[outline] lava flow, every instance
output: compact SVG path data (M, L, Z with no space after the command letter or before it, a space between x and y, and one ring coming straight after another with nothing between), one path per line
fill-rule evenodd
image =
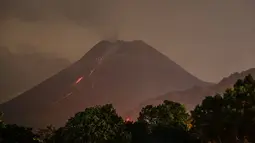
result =
M76 82L74 83L78 84L83 78L83 75L82 77L78 78Z

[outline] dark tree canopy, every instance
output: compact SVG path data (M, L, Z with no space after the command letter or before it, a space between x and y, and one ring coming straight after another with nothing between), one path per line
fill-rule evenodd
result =
M0 131L1 134L0 135L1 143L38 143L37 138L37 136L32 132L32 128L28 128L15 125L11 125L7 124Z
M4 113L0 112L0 128L1 130L4 126L4 123L2 119L3 114Z
M215 96L209 96L204 99L201 105L197 106L192 113L193 123L193 128L197 133L200 138L205 141L228 142L233 142L249 140L254 142L254 138L255 118L255 82L250 74L242 80L238 80L235 84L233 88L228 89L222 94L218 94Z
M47 127L43 129L39 129L36 134L38 135L38 140L40 140L42 142L49 142L53 136L54 136L56 131L55 127L54 127L51 125L47 126Z
M184 106L179 103L174 102L165 100L163 103L157 106L148 105L142 109L142 110L138 119L139 122L144 122L150 125L172 126L181 126L185 128L186 128L186 122L189 116Z
M138 123L142 123L146 125L147 125L147 130L146 130L150 137L153 142L161 142L159 143L173 142L178 143L187 142L189 138L187 132L188 128L187 127L187 121L189 116L184 106L178 103L170 101L164 101L163 104L156 106L149 105L143 108L138 119Z
M130 136L128 132L126 132L125 124L123 120L120 116L118 116L115 110L111 104L108 104L103 106L98 106L85 109L85 110L86 111L77 113L75 116L69 119L65 126L58 131L56 137L60 137L62 143L66 142L67 143L71 142L76 143L112 143L116 142L117 143L121 142L126 143L124 142L129 142ZM58 140L59 138L55 139Z
M151 138L147 131L147 125L141 122L128 122L126 123L127 129L131 134L132 139L132 143L143 143L141 142L147 143L151 143Z

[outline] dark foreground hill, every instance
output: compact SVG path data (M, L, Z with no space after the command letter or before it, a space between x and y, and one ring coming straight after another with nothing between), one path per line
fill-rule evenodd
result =
M68 60L57 57L54 55L43 53L39 53L33 52L29 53L14 53L10 51L5 47L0 47L0 103L1 103L15 97L16 96L38 84L48 78L65 68L70 64Z
M231 75L228 77L224 78L217 84L212 85L204 87L197 86L186 90L180 91L175 91L164 94L155 98L150 99L144 102L137 108L133 110L128 113L130 115L135 116L137 111L141 111L139 110L145 105L151 105L149 104L156 105L162 103L163 100L168 100L178 102L185 105L186 106L188 110L193 110L196 105L200 104L203 99L207 96L212 96L216 94L216 93L220 93L224 92L227 88L231 88L235 83L238 79L242 79L249 74L251 74L254 78L255 74L255 68L253 68L246 71L244 71L240 73L235 73Z
M5 113L4 117L7 122L37 127L44 126L48 124L59 125L63 125L69 117L74 115L75 113L83 110L87 107L101 104L112 103L120 115L124 116L124 113L137 106L146 99L153 98L168 91L179 90L184 90L196 86L205 86L209 84L198 79L187 72L178 65L156 50L142 41L133 41L129 42L121 41L112 42L102 41L97 44L86 54L81 59L59 73L43 82L25 93L10 101L1 105L0 109Z

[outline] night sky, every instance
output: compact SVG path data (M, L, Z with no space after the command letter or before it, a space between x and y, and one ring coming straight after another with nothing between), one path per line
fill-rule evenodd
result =
M25 45L29 45L37 50L41 52L54 52L73 61L78 59L100 40L112 38L113 35L118 35L118 39L125 40L143 40L158 50L163 53L194 75L206 81L216 82L232 73L241 71L255 67L255 1L253 0L0 0L0 46L5 46L15 51L22 51Z

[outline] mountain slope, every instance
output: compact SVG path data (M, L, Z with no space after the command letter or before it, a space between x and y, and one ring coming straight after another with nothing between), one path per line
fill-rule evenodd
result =
M33 126L44 126L48 124L61 125L71 116L75 113L84 110L86 107L109 103L113 103L119 114L123 116L129 110L138 105L143 101L161 94L167 91L188 89L194 86L205 86L209 84L198 79L187 72L178 65L162 54L157 51L153 48L142 41L131 41L133 42L118 41L114 42L102 41L97 44L86 54L78 61L67 68L16 98L0 106L0 110L3 110L7 122Z
M164 100L169 100L178 102L184 104L187 108L189 110L193 110L196 105L200 104L203 99L207 96L212 96L216 94L216 93L220 93L224 92L227 88L231 88L235 83L238 79L242 79L249 74L251 74L254 78L255 76L255 68L253 68L246 71L244 71L240 73L235 73L229 76L230 77L223 78L218 84L210 85L212 86L201 87L197 86L186 90L180 91L173 91L155 98L150 99L144 102L138 107L128 113L129 115L134 116L143 106L153 104L151 105L156 105L160 103Z
M12 98L21 92L22 92L31 88L37 84L38 84L47 78L58 72L69 65L69 61L51 55L39 53L32 53L28 54L20 53L13 53L8 50L8 48L4 47L0 47L0 83L0 103Z

